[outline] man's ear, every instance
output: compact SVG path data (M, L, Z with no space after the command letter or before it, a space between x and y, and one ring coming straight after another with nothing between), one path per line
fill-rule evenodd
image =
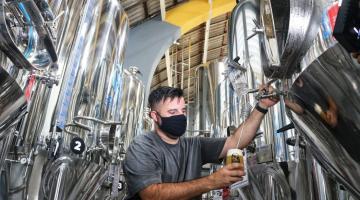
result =
M150 113L150 117L156 122L158 122L156 111L151 111Z

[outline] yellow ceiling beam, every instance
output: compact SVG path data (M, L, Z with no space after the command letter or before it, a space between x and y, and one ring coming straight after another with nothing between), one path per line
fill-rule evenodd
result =
M210 5L207 0L191 0L173 8L167 11L166 14L165 21L172 24L181 27L181 34L184 34L193 28L205 22L209 19L216 17L229 12L234 8L236 4L236 0L212 0L212 8L210 12Z

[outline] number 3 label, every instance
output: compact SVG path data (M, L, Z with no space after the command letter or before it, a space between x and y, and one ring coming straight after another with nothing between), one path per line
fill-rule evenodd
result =
M77 137L76 137L72 139L70 143L70 148L72 152L76 154L80 154L84 152L85 148L85 144L83 140L81 138Z

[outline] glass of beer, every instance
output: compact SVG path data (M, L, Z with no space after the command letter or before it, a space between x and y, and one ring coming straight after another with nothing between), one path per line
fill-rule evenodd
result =
M238 149L229 149L227 152L226 160L225 163L226 165L234 163L239 163L243 165L241 166L244 166L244 162L242 150Z

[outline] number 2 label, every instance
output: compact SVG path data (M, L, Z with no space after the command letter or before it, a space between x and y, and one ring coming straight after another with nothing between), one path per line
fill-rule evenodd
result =
M83 153L85 149L85 145L84 141L80 138L78 137L76 137L72 139L70 143L70 148L73 153L77 154L81 154Z

